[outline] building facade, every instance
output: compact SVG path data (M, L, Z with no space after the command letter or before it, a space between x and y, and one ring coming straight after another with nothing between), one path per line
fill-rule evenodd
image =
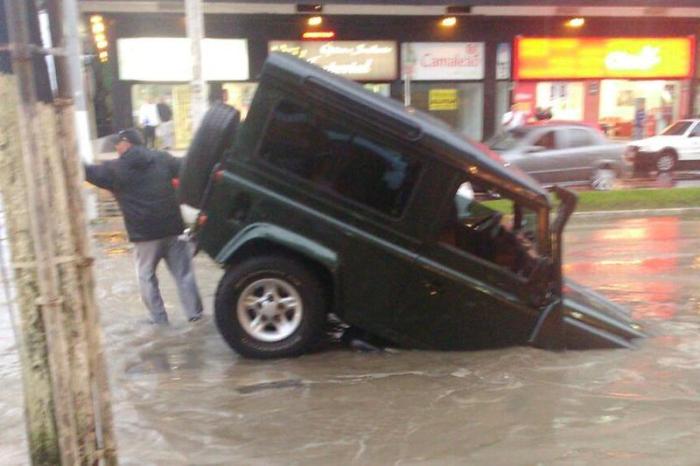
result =
M527 111L548 107L555 119L580 120L602 125L613 137L631 137L642 120L644 134L655 132L672 120L694 114L699 110L696 55L700 18L668 17L591 17L577 30L566 25L567 16L537 16L460 15L452 27L441 26L442 15L324 15L322 25L309 27L307 14L206 14L203 73L209 84L210 99L226 101L245 113L256 87L256 78L267 55L272 52L292 53L360 83L371 90L392 97L443 120L472 139L483 140L499 130L501 117L513 102ZM149 99L167 100L173 108L177 147L186 147L192 132L189 116L189 84L191 69L183 14L90 11L83 8L86 24L93 15L102 15L109 29L109 61L100 64L94 78L105 91L96 107L109 109L109 123L102 128L103 133L135 124L140 104ZM303 36L311 30L333 36L309 41Z

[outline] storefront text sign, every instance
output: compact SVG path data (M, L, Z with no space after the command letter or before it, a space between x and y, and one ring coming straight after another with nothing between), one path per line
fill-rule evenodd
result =
M120 80L160 82L184 82L192 80L192 65L190 40L186 38L124 38L117 41ZM247 39L204 39L202 43L202 67L204 79L208 81L234 81L247 80L249 75Z
M484 44L469 42L443 42L439 43L402 43L402 76L407 75L410 79L418 81L443 80L481 80L484 76Z
M458 94L456 89L429 89L429 102L428 111L454 111L458 109Z
M349 79L364 81L388 81L396 79L397 71L397 61L396 42L390 41L337 41L329 42L307 41L270 41L268 45L269 52L279 52L291 54L323 68L328 71L345 77Z
M518 37L516 43L515 79L548 79L667 78L690 78L694 65L694 51L695 45L693 37L641 38L562 38Z

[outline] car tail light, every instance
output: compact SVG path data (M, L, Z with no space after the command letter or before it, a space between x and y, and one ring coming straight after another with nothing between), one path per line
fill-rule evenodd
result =
M218 170L214 173L213 178L214 182L217 183L218 183L223 179L224 175L224 170Z

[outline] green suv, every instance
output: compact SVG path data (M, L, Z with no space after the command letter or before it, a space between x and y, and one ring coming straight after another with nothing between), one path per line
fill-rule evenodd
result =
M264 358L295 356L313 349L324 334L330 313L351 326L404 347L455 350L530 344L551 349L627 347L644 334L623 308L562 277L562 230L577 201L571 192L555 187L556 201L537 182L513 167L508 167L490 150L461 136L442 123L288 55L272 54L263 66L258 88L244 123L240 123L236 109L218 103L206 114L185 159L180 180L181 201L201 209L194 235L198 247L226 268L215 297L215 319L222 336L232 348L245 357Z

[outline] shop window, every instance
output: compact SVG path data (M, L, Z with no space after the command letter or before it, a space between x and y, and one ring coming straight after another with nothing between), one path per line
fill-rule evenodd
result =
M405 153L398 147L387 143L385 138L378 138L338 125L333 120L313 116L309 109L295 103L284 101L277 105L271 116L261 150L261 157L277 167L313 183L322 189L393 216L399 216L406 204L416 180L419 167L418 161Z

